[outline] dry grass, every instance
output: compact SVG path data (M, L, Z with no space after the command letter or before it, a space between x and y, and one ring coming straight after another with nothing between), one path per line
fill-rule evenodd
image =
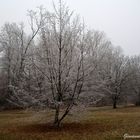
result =
M52 117L52 112L43 112L37 113L29 111L10 111L0 112L0 140L55 140L122 140L125 133L127 133L131 135L140 135L140 108L138 107L121 108L114 110L109 107L105 107L103 108L88 108L86 112L78 112L77 114L73 115L69 115L59 130L53 128L50 122Z

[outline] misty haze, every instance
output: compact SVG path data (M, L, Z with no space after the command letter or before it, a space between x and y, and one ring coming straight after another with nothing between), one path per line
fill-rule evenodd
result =
M140 47L140 1L138 0L82 0L53 0L55 1L47 0L28 0L20 1L16 0L10 1L5 0L0 2L0 15L1 19L0 26L0 140L92 140L118 140L134 138L140 139Z

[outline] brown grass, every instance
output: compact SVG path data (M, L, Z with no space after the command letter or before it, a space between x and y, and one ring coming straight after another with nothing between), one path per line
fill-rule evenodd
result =
M44 133L46 134L51 132L51 133L55 132L58 133L62 132L74 134L74 133L78 133L80 134L84 132L95 134L100 132L104 132L108 130L109 130L110 127L107 125L103 125L99 123L83 123L85 124L80 123L76 123L72 122L74 123L66 123L62 124L62 126L58 129L59 128L54 128L52 124L35 124L22 127L20 128L22 129L19 129L18 128L17 133L18 131L19 130L19 132L30 133Z
M0 115L0 140L55 140L122 140L125 133L127 133L131 135L140 135L140 108L138 107L121 108L114 110L109 107L106 107L102 108L88 108L86 112L81 111L76 114L70 115L67 118L63 123L60 129L58 129L54 128L50 122L53 114L53 112L45 112L37 113L29 111L26 112L22 111L13 111L1 112Z

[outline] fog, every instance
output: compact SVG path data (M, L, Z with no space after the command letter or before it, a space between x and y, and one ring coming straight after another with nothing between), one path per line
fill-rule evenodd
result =
M125 54L128 55L132 55L139 54L140 52L140 1L138 0L91 0L66 0L67 5L69 6L72 11L73 9L75 13L80 15L84 20L87 26L91 29L93 29L92 28L97 30L104 31L113 44L117 46L121 46L123 49ZM19 22L23 21L27 24L28 23L27 16L27 10L31 9L35 9L36 7L40 5L44 5L47 9L50 9L52 5L52 0L23 0L25 1L14 0L11 1L7 0L1 1L3 0L0 1L0 20L1 18L0 26L1 26L6 22ZM54 0L55 4L58 0Z

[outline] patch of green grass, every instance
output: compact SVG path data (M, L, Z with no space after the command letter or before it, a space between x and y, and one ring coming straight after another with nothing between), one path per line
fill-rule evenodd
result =
M0 112L0 140L55 140L122 140L125 133L127 133L131 135L140 135L140 107L119 108L115 110L111 109L111 107L97 108L90 108L92 107L88 108L86 112L81 111L76 114L69 115L63 123L60 129L54 129L50 122L53 117L53 113L52 111L36 113L37 112L27 111L10 111Z

